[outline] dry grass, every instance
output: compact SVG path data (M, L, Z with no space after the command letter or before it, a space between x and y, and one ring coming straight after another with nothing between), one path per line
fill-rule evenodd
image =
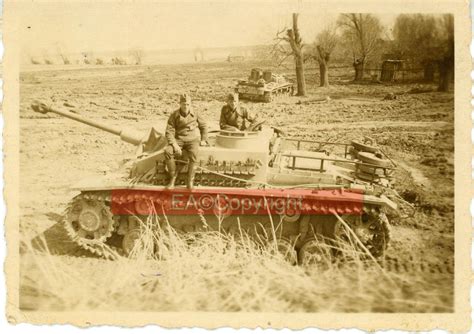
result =
M149 218L142 226L144 232L141 242L136 245L132 254L133 260L121 257L113 261L91 258L87 259L53 255L46 249L41 252L30 247L22 259L21 282L22 308L48 310L90 310L217 311L310 312L452 312L452 276L431 277L415 272L403 275L387 272L376 265L362 261L357 250L347 242L342 250L344 261L335 261L325 257L325 266L293 266L271 247L261 247L242 234L239 238L214 232L193 235L192 243L169 229L157 230L150 227L159 225Z

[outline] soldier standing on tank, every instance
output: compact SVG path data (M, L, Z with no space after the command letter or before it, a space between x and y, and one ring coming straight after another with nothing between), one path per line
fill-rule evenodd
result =
M180 162L177 167L175 157L181 160L188 160L188 165L187 188L191 190L193 189L195 170L194 170L198 152L200 146L207 146L208 134L207 125L204 119L200 116L198 112L192 109L191 104L191 98L187 93L180 95L180 108L174 111L170 116L168 120L165 134L168 144L164 152L167 166L170 177L170 181L166 188L173 189L175 185L176 179L179 173L185 165Z
M239 103L238 95L233 93L229 93L227 97L227 103L223 106L221 110L220 121L220 129L230 131L231 131L259 130L252 127L257 124L258 121L256 116L250 114L245 107L241 107Z

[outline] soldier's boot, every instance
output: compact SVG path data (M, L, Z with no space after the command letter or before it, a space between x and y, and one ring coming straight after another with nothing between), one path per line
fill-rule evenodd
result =
M170 178L170 180L167 186L166 185L166 189L174 189L176 180L178 175L178 171L176 167L176 164L174 159L167 159L166 162L167 167Z
M194 188L195 169L195 163L193 162L189 162L188 167L187 185L187 187L189 190L193 190Z

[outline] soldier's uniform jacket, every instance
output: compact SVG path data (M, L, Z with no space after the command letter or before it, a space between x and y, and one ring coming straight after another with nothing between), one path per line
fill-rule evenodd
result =
M232 111L228 105L224 105L221 110L220 123L220 128L223 130L233 130L235 126L239 130L245 130L248 126L246 123L247 120L251 124L256 121L256 117L248 112L246 108L238 106Z
M178 140L182 142L189 142L197 140L207 140L208 132L207 125L204 119L199 114L199 113L191 109L186 116L181 116L180 109L176 109L170 116L168 120L165 135L167 140L170 145L176 144Z

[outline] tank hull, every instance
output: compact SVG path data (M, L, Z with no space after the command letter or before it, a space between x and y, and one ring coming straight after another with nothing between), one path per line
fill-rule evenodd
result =
M285 84L257 86L255 85L243 83L239 83L237 87L236 86L236 91L239 95L239 99L244 100L256 101L263 102L271 102L275 97L283 95L287 95L289 96L293 95L294 88L293 84L289 83Z
M291 83L270 86L266 85L262 87L263 86L257 86L250 84L241 83L237 86L236 91L239 95L239 99L263 102L270 102L276 97L282 95L286 95L290 96L293 95L294 87Z
M389 225L385 213L386 208L397 209L383 194L388 188L393 169L391 160L381 159L379 152L365 152L370 145L310 141L286 137L279 131L270 128L259 131L221 131L212 138L209 146L200 147L196 163L189 165L185 157L175 157L177 169L181 171L177 183L178 187L171 191L162 187L170 180L164 153L167 142L164 136L151 128L147 136L133 136L123 130L61 110L53 109L42 103L32 104L33 110L42 113L52 112L109 132L137 147L136 157L115 173L109 173L83 181L74 188L79 193L68 204L61 224L70 238L65 238L82 248L103 257L130 256L142 242L145 235L151 230L156 242L162 232L171 231L186 239L208 232L224 233L236 238L250 239L265 247L271 244L295 261L297 252L299 262L304 262L323 245L330 247L332 252L339 252L341 248L337 246L342 240L358 247L361 252L373 257L382 256L390 240ZM293 85L281 76L253 68L249 81L241 81L238 88L246 89L241 93L260 97L268 103L275 93L292 93ZM178 186L185 183L185 176L195 172L195 187L191 192ZM344 151L338 156L321 149L329 145ZM307 151L301 148L306 144L317 147ZM188 165L196 169L191 173L187 173ZM385 187L382 191L376 190L381 186Z
M240 80L235 89L238 94L240 99L265 102L271 102L276 97L280 95L293 95L294 88L293 83L289 82L284 76L274 74L270 71L264 71L260 69L252 69L250 76L248 80Z

